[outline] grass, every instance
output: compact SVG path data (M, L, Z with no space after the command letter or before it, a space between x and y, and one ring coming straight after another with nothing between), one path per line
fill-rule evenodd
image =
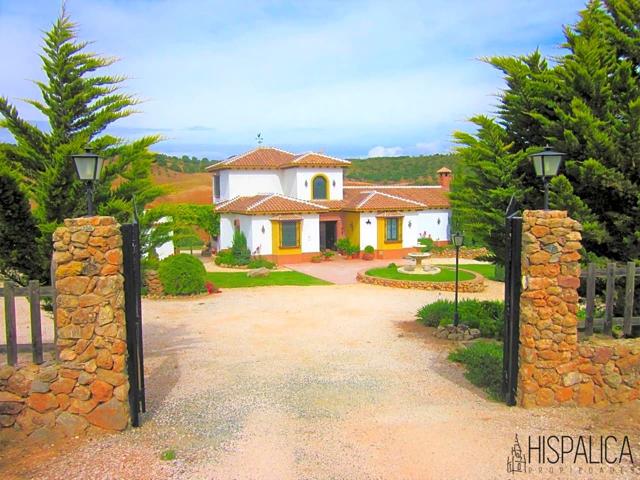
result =
M421 281L438 282L444 282L455 281L455 270L448 267L440 267L441 271L433 275L409 274L398 272L396 268L382 267L384 268L376 268L368 270L366 274L371 276L397 280ZM460 270L459 273L459 281L470 280L474 278L474 274Z
M496 268L495 264L462 264L458 267L462 270L467 270L475 272L480 274L486 278L490 280L496 280L495 276Z
M207 272L207 280L211 282L218 288L231 288L284 285L303 286L322 285L328 285L331 283L320 279L294 271L279 271L277 272L271 272L267 277L248 277L246 272Z
M503 351L503 345L497 342L492 342L478 341L454 351L449 354L449 360L463 364L466 369L465 377L473 384L483 389L495 400L499 400L501 396Z

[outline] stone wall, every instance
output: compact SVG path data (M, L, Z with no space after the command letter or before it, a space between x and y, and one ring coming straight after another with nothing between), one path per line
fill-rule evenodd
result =
M129 422L126 331L125 326L121 236L119 226L112 217L93 217L67 220L53 235L56 297L56 345L59 360L38 365L30 364L0 367L0 439L30 438L48 440L55 437L80 435L88 429L119 430L126 428Z
M599 406L636 400L640 392L640 339L616 340L609 338L594 338L579 342L577 324L579 277L580 273L581 225L562 211L525 211L523 215L523 239L522 264L523 288L520 303L520 336L518 390L518 404L527 408L558 405Z
M435 291L444 291L455 292L455 282L441 282L415 281L392 279L370 276L363 272L357 272L357 282L389 287L409 289L417 289ZM486 288L485 279L481 275L477 275L473 280L459 281L458 288L458 292L469 293L483 292Z

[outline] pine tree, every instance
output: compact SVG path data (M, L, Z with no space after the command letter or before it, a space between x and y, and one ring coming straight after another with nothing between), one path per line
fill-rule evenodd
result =
M527 192L521 183L522 176L517 172L526 157L526 152L514 150L513 144L509 143L508 135L505 129L487 116L476 116L470 120L479 128L475 135L456 131L454 138L458 145L459 165L458 173L455 177L450 196L454 213L455 228L461 228L475 240L487 246L495 256L498 263L502 264L504 260L505 240L504 218L507 207L512 196L521 203Z
M134 113L133 107L139 102L133 97L118 91L124 78L100 74L101 70L112 65L115 60L86 52L88 43L77 39L76 27L64 10L45 36L41 58L47 81L36 82L43 100L27 100L48 119L49 131L40 130L21 118L16 108L4 97L0 97L0 126L8 128L16 143L0 145L10 164L24 173L29 193L36 206L34 213L40 223L59 223L64 219L85 213L84 190L76 175L71 155L83 151L87 144L108 161L101 178L101 192L96 198L99 213L103 204L110 204L109 213L132 210L131 201L134 195L148 201L161 192L149 184L151 157L146 149L160 139L156 136L145 137L130 145L115 137L103 134L104 130L114 122ZM111 190L112 183L117 175L118 189Z
M66 218L79 216L86 213L85 192L76 174L71 155L83 151L87 145L106 160L96 191L95 202L99 214L115 215L120 221L129 220L135 208L142 213L145 205L164 192L164 188L154 185L151 179L151 165L154 157L147 149L159 140L159 136L147 136L131 143L104 133L110 124L133 113L138 100L119 91L124 78L102 74L103 69L112 65L116 61L86 51L88 43L77 39L76 27L64 10L44 37L41 58L46 81L36 82L43 99L26 101L42 113L48 121L49 129L42 130L21 118L15 106L4 97L0 97L0 127L6 127L16 143L0 143L0 154L13 172L19 172L22 186L35 206L33 214L43 235L42 255L48 259L50 251L50 233ZM0 203L0 218L7 218L10 212L4 210L7 206Z
M28 279L44 279L45 264L40 246L42 236L31 214L30 207L26 194L20 187L20 180L17 174L11 171L7 166L0 162L0 214L0 276L24 285Z
M640 65L640 3L636 0L612 0L605 3L595 0L589 3L575 26L565 28L566 54L556 59L556 64L551 68L538 52L522 57L496 57L486 60L504 73L507 87L500 97L497 121L506 131L505 144L513 144L513 154L548 144L567 155L561 175L552 180L551 208L565 209L584 225L584 246L593 255L618 260L638 259L640 255ZM537 208L541 205L540 185L526 156L522 156L520 165L513 169L512 185L526 191L522 198L524 207ZM481 155L488 145L478 136L477 155ZM486 226L491 229L500 228L497 218ZM478 188L490 189L493 185L473 185Z

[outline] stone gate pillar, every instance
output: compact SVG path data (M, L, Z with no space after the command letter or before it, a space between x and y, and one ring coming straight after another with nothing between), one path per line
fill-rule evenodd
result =
M523 282L520 303L520 336L517 404L524 407L547 406L573 401L581 394L589 395L581 390L590 389L593 398L593 385L583 387L581 375L573 363L578 353L577 318L579 277L580 273L581 225L576 221L568 217L566 211L524 211L523 216L522 267Z
M119 226L113 217L93 217L65 220L64 225L56 230L53 236L54 281L56 289L56 347L59 360L48 360L41 364L21 363L15 366L0 366L0 443L27 438L36 441L51 441L65 436L75 437L93 428L115 431L125 429L129 423L127 352L124 308L122 239Z
M59 379L51 384L51 390L58 404L58 409L80 417L75 422L88 424L107 430L121 430L127 427L129 420L126 331L125 322L122 238L119 226L113 217L92 217L65 220L64 225L55 231L53 238L57 308L56 312L57 346L60 362Z

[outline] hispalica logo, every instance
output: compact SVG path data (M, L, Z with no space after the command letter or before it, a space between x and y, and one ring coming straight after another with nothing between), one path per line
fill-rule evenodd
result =
M591 436L550 435L529 436L521 442L516 433L514 443L507 461L507 472L512 474L544 472L550 471L548 466L557 466L556 473L594 473L593 468L600 467L608 469L634 465L634 458L632 448L628 436L623 437L611 435Z

